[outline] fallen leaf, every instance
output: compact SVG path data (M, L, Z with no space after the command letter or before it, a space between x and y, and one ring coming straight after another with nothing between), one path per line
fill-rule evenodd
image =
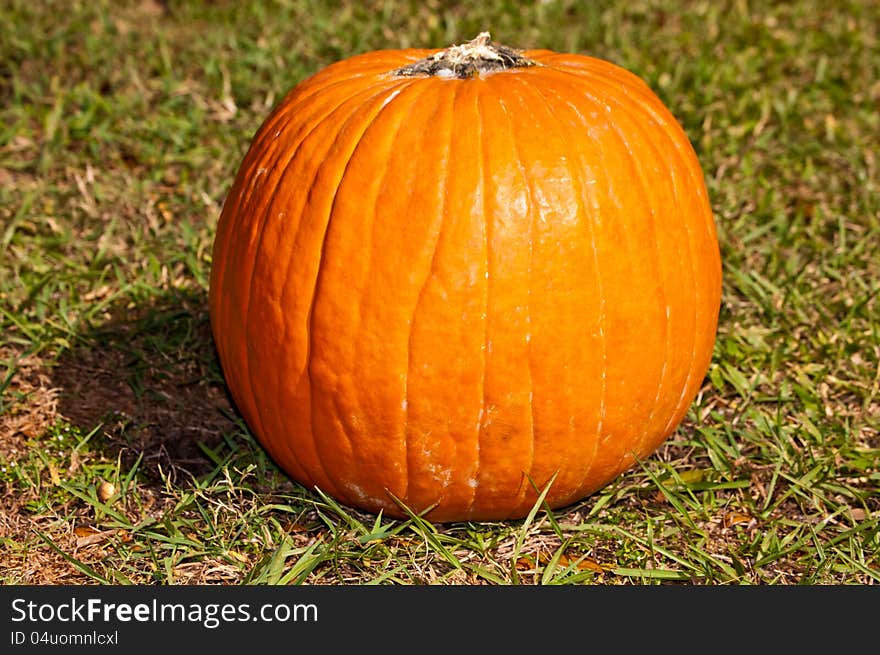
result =
M516 562L516 570L531 570L534 564L530 558L524 557L519 557Z
M89 535L77 538L76 545L77 549L105 542L107 540L116 534L117 530L112 528L111 530L99 531Z
M682 482L686 484L696 483L704 480L706 476L706 471L702 469L690 469L692 470L683 471L678 474Z
M722 518L722 525L725 527L730 527L738 524L747 523L753 520L753 517L747 514L738 512L727 512Z
M48 469L51 481L52 481L53 485L60 485L61 481L57 469L54 464L50 461L48 464Z
M557 564L562 567L573 566L580 570L590 570L596 572L603 573L609 570L597 562L586 557L578 558L574 558L562 553L557 560ZM538 560L543 564L548 564L552 558L548 555L542 553Z
M860 508L850 508L850 514L851 518L855 521L861 521L865 519L868 515L864 509Z
M101 532L98 530L90 526L76 526L74 529L74 534L78 537L83 537L92 535Z

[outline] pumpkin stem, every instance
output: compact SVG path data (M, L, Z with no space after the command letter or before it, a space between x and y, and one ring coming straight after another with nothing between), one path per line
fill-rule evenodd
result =
M392 75L408 77L413 76L432 76L465 79L488 73L536 65L535 62L523 56L520 51L491 41L489 32L482 32L475 38L463 44L452 46L409 65L392 71Z

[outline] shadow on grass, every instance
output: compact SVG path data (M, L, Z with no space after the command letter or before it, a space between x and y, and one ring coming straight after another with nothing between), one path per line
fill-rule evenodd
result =
M83 335L79 345L63 354L53 368L52 383L59 390L58 410L67 420L85 430L98 429L89 446L114 458L119 457L124 467L132 465L141 455L140 473L152 481L158 481L162 474L201 476L217 467L204 448L215 450L229 435L242 432L233 404L227 392L211 335L205 292L175 292L146 306L117 310L112 319Z

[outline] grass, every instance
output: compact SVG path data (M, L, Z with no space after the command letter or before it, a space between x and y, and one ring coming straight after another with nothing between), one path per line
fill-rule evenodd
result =
M877 154L880 150L880 53L876 2L787 3L680 1L491 3L391 2L40 2L13 0L0 9L6 29L0 32L0 536L0 579L3 583L290 584L876 584L880 578L880 202ZM298 81L332 61L369 49L410 46L440 47L471 38L484 28L509 45L590 53L617 62L642 76L671 108L690 136L703 165L719 230L725 274L716 354L701 393L681 427L658 452L596 494L562 511L539 507L524 521L432 525L418 516L397 520L354 512L280 474L255 441L227 397L208 329L206 295L212 238L220 206L251 135L275 102ZM99 500L99 482L112 481L116 494Z

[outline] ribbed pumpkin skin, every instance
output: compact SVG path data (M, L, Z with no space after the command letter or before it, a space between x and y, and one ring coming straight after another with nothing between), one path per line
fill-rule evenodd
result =
M229 194L217 228L210 285L210 313L218 354L232 395L248 425L278 464L304 485L318 487L347 505L402 516L391 494L434 521L501 519L524 516L555 474L546 500L552 508L570 504L600 488L659 446L681 422L707 371L715 339L721 284L719 248L701 169L687 137L668 110L638 77L605 61L577 55L525 50L538 65L463 79L389 76L389 72L437 51L376 51L333 64L296 87L258 130Z

